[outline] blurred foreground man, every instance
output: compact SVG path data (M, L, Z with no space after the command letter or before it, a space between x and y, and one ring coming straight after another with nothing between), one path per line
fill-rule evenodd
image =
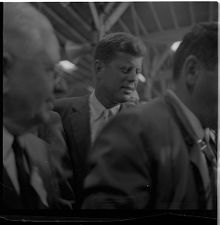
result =
M218 94L218 49L217 40L218 28L216 23L204 23L196 26L185 36L174 57L173 77L175 85L174 90L168 90L163 97L154 100L117 116L104 128L102 133L95 142L89 158L91 170L85 180L85 188L86 194L83 209L212 209L216 209L216 168L217 149L214 136L210 129L217 130Z
M4 3L3 32L3 175L2 196L4 209L37 209L71 207L71 203L61 197L57 177L58 173L60 178L64 180L65 174L61 175L59 174L62 170L56 156L53 156L53 151L50 145L35 135L30 133L43 123L47 124L51 117L51 111L53 104L55 81L55 75L54 71L55 65L60 59L58 42L49 20L27 3Z
M109 120L112 117L121 111L125 110L132 105L133 98L138 82L138 74L141 73L143 58L146 50L144 44L138 38L126 33L120 32L106 35L97 45L94 56L94 66L96 82L95 89L90 96L85 96L62 99L56 102L55 110L61 115L66 136L67 143L73 163L74 175L74 190L76 194L76 208L80 207L83 195L82 188L83 184L83 180L87 171L87 155L92 144L104 126Z

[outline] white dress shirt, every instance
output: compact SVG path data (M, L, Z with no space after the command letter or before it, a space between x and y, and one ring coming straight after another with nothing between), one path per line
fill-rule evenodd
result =
M13 135L9 133L9 132L3 125L3 165L9 177L10 178L15 189L18 194L20 193L19 183L18 182L16 165L14 152L12 148L12 146L14 139ZM30 172L30 170L26 161L24 161L25 163L25 168L29 174L31 172L31 184L39 196L42 202L47 206L48 206L47 198L47 194L41 178L39 175L38 168L34 166L33 165ZM25 141L25 135L18 138L18 142L20 140Z
M119 110L120 106L120 104L113 107L109 109L106 109L95 96L95 91L93 91L90 96L89 100L90 110L90 120L91 136L92 144L103 127L105 123L107 123L110 118L111 117L115 115L116 115Z

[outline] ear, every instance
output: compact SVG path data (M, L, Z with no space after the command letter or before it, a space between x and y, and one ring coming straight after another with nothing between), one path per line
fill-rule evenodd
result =
M9 54L4 52L3 55L3 94L7 93L9 89L9 71L11 67L12 63L12 59Z
M186 58L183 68L183 71L185 75L185 76L186 85L189 87L193 87L195 85L199 75L200 66L200 62L196 56L192 55L191 55Z
M95 63L95 73L97 78L101 77L99 76L102 71L103 71L105 66L103 62L99 60L96 60Z

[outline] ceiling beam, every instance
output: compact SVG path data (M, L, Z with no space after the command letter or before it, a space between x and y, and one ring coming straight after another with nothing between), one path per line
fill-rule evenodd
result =
M106 14L109 14L110 12L113 8L115 4L115 2L109 2L105 8L105 10L104 10Z
M85 74L84 77L88 78L92 76L92 71L91 70L87 70L89 69L83 66L84 65L79 65L78 67L80 71L84 73Z
M120 3L120 4L107 19L104 24L105 26L105 31L109 31L111 28L119 19L127 9L130 5L132 3L128 2L122 2L124 3Z
M193 27L191 26L187 26L182 28L176 30L176 29L169 30L161 32L157 32L150 34L147 36L143 37L143 40L146 42L157 42L170 43L174 41L181 40L186 33Z
M170 47L169 45L167 49L156 63L156 66L152 69L151 73L151 77L154 78L157 72L161 67L164 63L166 59L170 56L171 50L170 51Z
M143 24L141 19L137 13L133 2L132 7L134 11L134 14L136 14L137 21L139 25L139 26L144 34L144 35L148 35L148 32L145 27L144 24Z
M134 29L137 36L139 36L140 33L139 29L139 25L137 16L133 3L131 6L131 10L133 22Z
M119 19L118 22L119 24L125 32L130 33L131 33L129 29L126 24L121 20L123 19Z
M82 19L75 10L72 10L74 9L70 6L71 2L69 2L69 5L65 6L64 7L63 3L58 3L61 4L63 7L68 13L73 18L79 22L80 22L80 23L88 32L91 31L91 27L87 24L87 22Z
M175 29L179 29L179 27L176 16L172 2L167 3L169 4L169 10L170 8L172 18L174 23Z
M153 14L155 20L158 28L159 28L160 31L164 31L163 30L161 23L157 14L154 7L152 2L148 2L149 5Z
M55 33L57 37L63 45L64 44L65 44L67 40L67 38L57 30L55 30Z
M91 73L92 69L87 62L83 60L79 60L79 61L76 65L80 67L82 66L85 70L87 70L88 73Z
M99 15L94 2L88 2L90 10L91 10L91 12L95 26L98 32L99 30L100 32L100 20Z
M48 17L52 18L64 28L67 29L68 32L74 37L75 37L82 42L82 41L84 42L88 42L83 36L76 31L61 18L51 9L44 3L42 3L40 4L44 6L41 9L41 11L47 15L48 15Z
M193 24L195 24L195 20L193 8L192 2L189 2L189 7L191 22Z

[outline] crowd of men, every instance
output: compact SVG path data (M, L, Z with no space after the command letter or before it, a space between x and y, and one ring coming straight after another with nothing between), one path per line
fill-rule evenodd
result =
M2 208L7 209L148 209L200 209L217 210L217 164L218 84L218 23L200 23L185 35L174 56L173 67L173 77L174 87L166 91L164 95L144 104L135 104L131 101L137 88L138 76L141 72L143 60L147 51L144 44L139 38L127 33L120 32L107 34L97 44L94 56L94 67L96 83L94 91L89 95L78 97L55 99L58 86L56 82L56 68L60 59L59 44L52 26L47 18L28 3L4 3L3 16L3 157Z

